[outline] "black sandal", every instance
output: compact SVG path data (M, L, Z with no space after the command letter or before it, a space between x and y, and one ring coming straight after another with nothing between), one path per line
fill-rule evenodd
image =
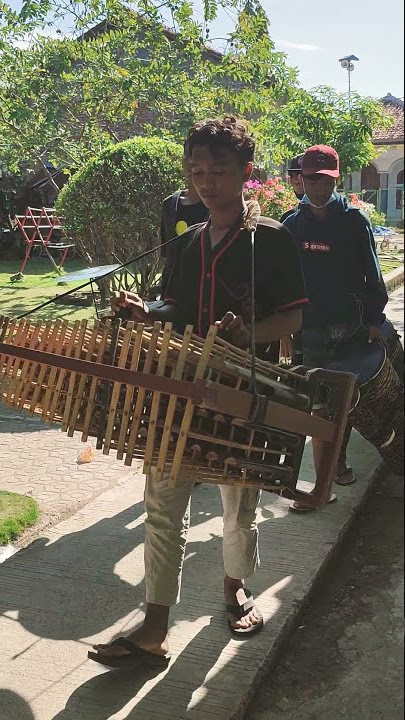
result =
M228 617L228 625L230 632L234 635L239 637L244 636L242 637L250 636L259 632L263 629L264 624L262 615L255 605L252 593L248 590L244 589L247 599L242 605L226 605L226 612L235 616L239 620L246 616L254 609L258 619L258 623L248 628L234 628L230 619Z
M88 651L88 658L103 665L114 668L125 668L130 667L131 669L140 668L155 668L159 667L163 669L167 667L170 662L171 655L160 656L150 652L138 646L126 637L122 636L116 639L109 644L111 646L119 646L129 651L126 655L102 655L96 651Z

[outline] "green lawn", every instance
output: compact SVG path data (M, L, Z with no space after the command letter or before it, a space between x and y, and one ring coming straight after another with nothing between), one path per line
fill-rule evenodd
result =
M78 286L83 283L71 283L66 286L58 286L58 282L63 280L63 273L60 277L53 269L47 258L35 260L29 260L24 271L24 280L19 282L11 282L9 277L19 272L21 260L0 261L0 302L1 314L14 317L32 309L46 300ZM48 319L65 318L72 321L87 318L91 318L95 315L93 306L82 307L74 304L62 304L54 303L34 313L32 317L36 319ZM65 272L67 273L84 268L85 264L79 259L74 259L65 263Z
M390 260L380 259L380 264L381 270L384 275L388 273L402 264L402 262L397 260Z
M47 258L28 261L24 273L24 280L20 282L11 282L9 278L20 270L21 260L0 261L0 314L15 317L32 309L46 300L57 295L79 286L80 282L70 284L66 286L58 286L58 281L63 280L63 275L59 276L53 269ZM54 303L32 314L32 319L67 319L71 321L94 318L95 314L93 305L89 306L82 306L74 304L62 304ZM385 257L379 260L384 275L401 264L402 260L390 260ZM67 262L65 266L65 272L67 273L84 268L86 264L81 260L76 258Z
M38 504L33 498L17 494L4 491L0 491L0 545L4 545L15 539L26 528L33 525L40 515Z

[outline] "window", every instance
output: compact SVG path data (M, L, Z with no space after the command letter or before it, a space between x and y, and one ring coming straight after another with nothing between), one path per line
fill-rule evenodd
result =
M396 193L396 204L395 206L397 210L401 210L403 205L404 185L404 170L402 170L397 174L396 185L397 186Z

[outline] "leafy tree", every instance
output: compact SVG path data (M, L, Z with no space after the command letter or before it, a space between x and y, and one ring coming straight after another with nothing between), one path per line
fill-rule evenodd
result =
M92 265L107 264L128 260L135 255L158 245L160 241L160 213L162 200L182 184L182 146L162 139L137 137L109 147L91 160L69 179L57 198L57 208L63 217L65 225L71 232L80 250ZM136 289L143 294L151 286L159 270L159 254L153 253L131 269L132 275L126 276L126 283L135 284Z
M328 87L321 86L308 92L302 89L294 89L286 103L257 122L260 134L268 139L267 150L275 163L304 151L309 146L320 143L333 146L339 152L342 175L359 169L368 164L376 156L376 149L372 142L373 130L377 127L387 127L392 121L381 103L371 98L352 93L350 111L347 96Z
M90 0L84 4L71 0L26 0L20 14L13 13L6 3L0 3L4 12L0 24L0 152L5 163L16 169L22 162L41 163L45 156L56 166L76 169L106 146L123 138L139 134L179 140L195 120L208 115L234 112L240 115L265 113L284 95L295 81L296 73L286 65L285 55L276 52L268 32L268 21L260 5L253 0L223 0L222 6L236 10L237 20L223 54L209 52L207 48L211 22L216 17L218 4L212 0L204 0L204 16L202 21L194 19L190 0L140 0L134 4L113 0ZM72 22L71 31L53 38L45 34L54 29L62 16L68 14ZM171 33L164 27L170 16ZM28 46L20 44L27 41L27 31L30 38Z
M0 160L13 170L41 164L47 174L46 158L66 171L75 170L110 144L137 134L180 140L193 122L204 117L232 112L247 117L256 137L260 164L267 169L277 167L288 157L317 142L328 142L340 152L343 174L370 163L376 152L371 140L374 127L389 124L385 109L376 101L353 94L350 112L346 96L326 87L316 88L309 92L297 87L297 71L287 65L285 54L276 52L269 30L269 21L258 0L203 0L203 18L194 18L191 0L85 0L25 0L20 14L11 10L9 4L0 0ZM235 26L225 39L223 54L208 52L212 23L221 7L235 16ZM58 30L62 18L64 31Z

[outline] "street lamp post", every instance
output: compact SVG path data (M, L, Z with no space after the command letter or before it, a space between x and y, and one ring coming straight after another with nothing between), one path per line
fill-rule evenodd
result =
M349 55L343 57L339 59L340 64L342 68L347 70L348 74L348 99L349 111L351 111L351 73L354 69L354 62L360 59L353 55Z

